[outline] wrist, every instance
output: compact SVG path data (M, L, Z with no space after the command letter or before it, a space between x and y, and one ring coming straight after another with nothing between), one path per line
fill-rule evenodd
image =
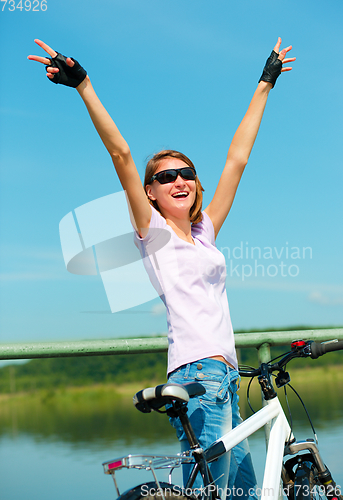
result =
M79 93L81 95L87 88L91 87L91 84L89 76L87 75L84 79L76 88L76 89Z
M273 88L272 83L264 81L260 81L258 84L258 87L261 91L268 92Z

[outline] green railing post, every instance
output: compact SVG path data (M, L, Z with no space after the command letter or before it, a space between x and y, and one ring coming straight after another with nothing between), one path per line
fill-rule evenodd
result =
M270 345L268 343L264 343L258 347L258 357L259 363L266 363L270 361L271 357L270 349ZM268 448L269 439L271 427L271 422L268 422L264 427L265 432L266 448ZM267 404L264 399L262 392L261 393L263 407Z
M259 363L266 363L270 361L271 357L270 348L270 344L268 343L264 343L257 348L258 352L258 357Z

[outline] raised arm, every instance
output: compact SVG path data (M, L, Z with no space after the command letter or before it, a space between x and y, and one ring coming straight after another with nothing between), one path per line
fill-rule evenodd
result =
M143 237L142 229L149 227L151 216L151 208L135 165L128 145L120 133L117 127L97 96L91 84L89 77L87 76L77 89L86 106L93 123L111 157L121 184L127 195L132 222Z
M269 59L268 59L260 81L251 101L247 111L232 140L228 153L225 165L212 201L205 210L211 219L214 227L216 237L231 208L239 183L248 160L258 132L266 104L269 92L272 88L279 73L285 71L291 70L293 68L287 67L281 69L281 65L295 60L295 58L289 58L285 59L286 54L292 49L291 45L279 52L281 41L280 37Z
M28 59L36 61L46 65L47 75L55 84L54 79L59 83L69 86L75 87L85 104L94 125L101 139L110 155L123 188L126 192L136 228L148 228L151 216L151 207L148 201L128 145L120 133L117 127L97 96L93 88L88 76L81 66L74 60L70 58L65 58L52 49L42 41L36 39L35 42L48 53L50 57L32 56L28 56Z

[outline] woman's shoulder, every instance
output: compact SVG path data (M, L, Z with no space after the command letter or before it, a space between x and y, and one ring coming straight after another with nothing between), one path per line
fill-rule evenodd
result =
M166 220L158 210L153 206L151 206L152 211L150 223L150 227L165 227L167 224Z
M152 211L151 213L151 217L149 225L149 230L144 238L140 237L137 231L135 231L135 237L136 241L140 241L146 243L153 240L160 234L161 230L166 229L168 230L168 226L165 219L158 210L151 206Z
M215 238L214 227L212 222L210 218L205 211L202 211L202 219L201 221L197 223L192 225L192 235L197 237L203 235L212 243L210 244L215 244Z

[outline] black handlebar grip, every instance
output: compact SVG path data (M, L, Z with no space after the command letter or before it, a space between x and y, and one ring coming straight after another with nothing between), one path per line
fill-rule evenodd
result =
M310 347L311 349L311 353L310 355L312 359L316 359L320 356L324 355L325 353L338 350L342 350L343 348L343 341L331 341L326 343L322 343L312 342Z

